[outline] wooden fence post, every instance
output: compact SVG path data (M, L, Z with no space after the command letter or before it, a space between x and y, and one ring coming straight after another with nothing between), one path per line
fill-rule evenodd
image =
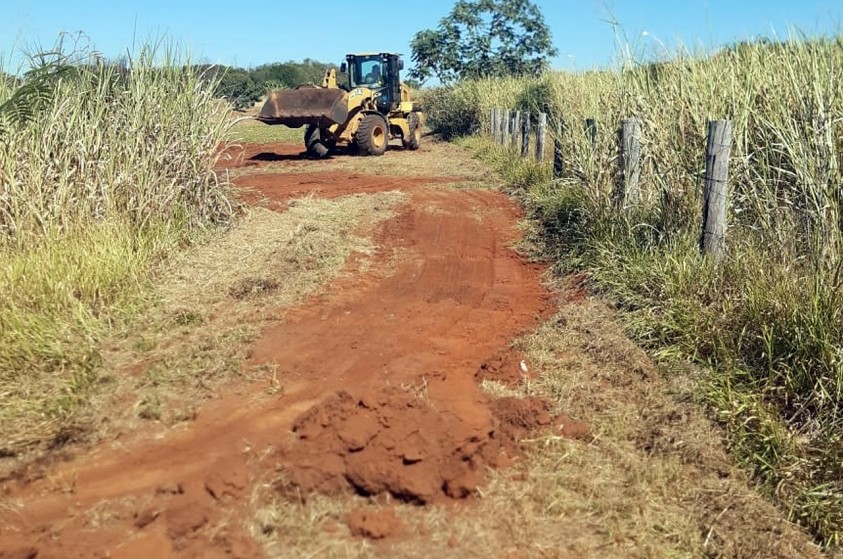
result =
M564 163L562 143L565 125L564 121L561 117L557 117L556 119L554 141L554 149L553 172L552 177L555 179L561 178L564 173Z
M620 132L621 154L621 182L618 201L620 207L637 204L640 199L639 181L640 173L640 145L641 127L640 122L637 118L622 119Z
M596 119L592 118L587 118L585 122L586 132L591 141L592 151L596 150L597 128Z
M729 161L732 133L732 122L728 120L718 120L709 122L706 152L706 162L702 232L700 242L700 247L703 254L711 256L717 262L721 261L725 252L726 224L726 209Z
M490 118L490 137L492 138L493 142L497 143L499 127L498 122L498 117L499 109L495 108L492 108Z
M526 159L529 154L529 144L530 122L530 112L525 112L522 119L521 140L521 155L522 159Z
M541 111L538 116L537 140L536 147L536 157L538 161L543 161L545 153L545 141L547 125L547 115Z
M511 134L510 129L511 124L510 119L510 111L507 109L503 110L502 125L502 141L501 143L503 147L508 147L510 139Z
M514 111L512 115L511 138L511 147L517 149L519 145L520 131L521 111Z

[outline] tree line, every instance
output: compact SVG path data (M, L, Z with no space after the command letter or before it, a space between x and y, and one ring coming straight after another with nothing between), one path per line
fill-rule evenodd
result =
M218 96L227 99L238 110L251 106L271 89L292 88L305 83L320 84L327 69L338 68L336 64L322 62L307 58L300 62L294 61L267 63L251 69L218 65L201 65L197 68L207 80L217 80L216 92Z

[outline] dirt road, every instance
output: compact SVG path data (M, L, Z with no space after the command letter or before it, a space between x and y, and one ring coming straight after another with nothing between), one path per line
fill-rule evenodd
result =
M547 410L529 398L491 406L491 398L481 391L476 373L512 359L502 359L517 335L535 327L549 299L540 281L541 267L524 261L509 246L517 240L518 209L510 199L496 191L425 187L455 181L453 177L436 176L406 178L322 171L307 173L263 169L236 178L245 200L283 211L290 199L302 196L337 196L401 188L408 199L375 235L377 250L366 272L347 275L266 327L244 367L270 367L282 390L268 398L266 383L251 383L206 404L188 426L149 438L142 433L117 447L102 445L47 469L44 477L6 482L4 489L10 508L0 512L1 557L255 557L262 553L243 521L252 514L253 484L274 477L282 494L304 496L313 493L383 495L418 504L470 497L483 483L487 468L509 464L518 454L516 437L532 427L552 428ZM289 146L266 146L231 165L248 169L302 163Z

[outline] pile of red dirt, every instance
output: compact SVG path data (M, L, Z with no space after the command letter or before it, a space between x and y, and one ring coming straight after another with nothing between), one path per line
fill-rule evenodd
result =
M518 441L529 433L550 426L553 421L545 401L533 398L503 398L490 401L478 392L475 397L461 401L459 408L450 407L424 393L413 393L400 388L386 388L379 391L339 392L301 415L292 427L298 438L281 451L279 457L283 465L281 490L284 494L298 498L311 492L336 493L350 488L362 495L389 494L405 502L424 504L447 498L461 499L471 496L483 482L486 469L509 465L519 454ZM430 380L427 389L434 394L450 383L446 374Z

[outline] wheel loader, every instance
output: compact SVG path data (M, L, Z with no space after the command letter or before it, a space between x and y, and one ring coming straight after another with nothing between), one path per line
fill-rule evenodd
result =
M321 85L302 85L294 89L274 90L270 92L268 98L256 119L270 125L280 124L295 128L305 127L304 142L307 152L314 157L326 157L334 147L347 146L364 155L381 155L386 151L389 140L400 138L405 148L415 150L420 147L422 115L410 99L409 89L400 82L399 72L403 69L403 61L397 53L358 53L348 54L339 71L347 75L347 82L338 86L336 69L328 69Z

